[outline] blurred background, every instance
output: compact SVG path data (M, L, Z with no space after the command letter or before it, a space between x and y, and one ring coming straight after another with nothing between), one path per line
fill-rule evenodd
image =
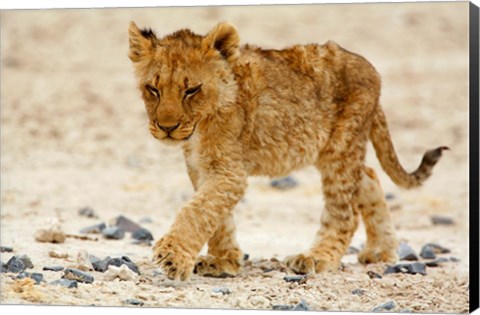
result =
M416 169L425 150L441 145L451 148L436 168L433 177L420 190L400 191L381 170L370 146L367 163L378 171L390 202L399 237L418 248L425 242L441 239L443 245L453 247L468 268L468 173L468 2L450 3L351 4L121 9L34 10L1 11L1 238L3 243L33 252L32 231L43 225L46 218L59 217L67 230L76 231L88 223L76 215L79 207L90 206L105 220L122 214L136 220L146 217L152 219L148 227L157 238L166 232L176 212L193 193L179 148L162 146L148 133L146 116L127 54L128 46L127 27L132 19L141 27L152 27L160 37L184 27L204 35L219 21L229 21L236 25L242 42L277 49L298 43L323 43L330 40L365 57L377 68L383 79L382 103L388 119L394 144L402 164L409 170ZM292 174L298 185L290 190L280 191L270 186L270 179L252 178L246 196L237 207L238 239L244 251L255 257L282 257L308 248L317 228L322 204L320 177L312 167ZM435 213L456 218L454 227L433 227L429 217ZM352 243L358 245L364 241L364 233L361 229ZM148 257L151 249L138 247L136 254ZM110 245L98 242L98 250L108 252Z

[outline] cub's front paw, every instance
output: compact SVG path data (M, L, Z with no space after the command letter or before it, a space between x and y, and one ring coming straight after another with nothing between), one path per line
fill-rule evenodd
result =
M396 246L389 247L391 248L385 247L386 248L378 247L367 247L362 250L358 255L358 261L363 264L377 263L380 262L395 263L398 259L398 255L396 250Z
M156 242L153 248L154 253L153 258L155 262L162 270L169 279L176 280L180 280L184 281L189 279L194 267L195 260L193 255L184 249L184 248L181 244L179 239L173 236L165 236Z
M326 271L330 271L338 269L338 264L326 259L321 258L317 258L310 254L297 254L299 255L288 256L284 261L291 270L298 274L311 274L318 273Z
M236 259L229 257L217 257L209 255L207 256L202 256L198 257L195 266L194 273L201 276L212 277L224 278L229 277L233 277L238 274L241 268L241 264L240 259Z

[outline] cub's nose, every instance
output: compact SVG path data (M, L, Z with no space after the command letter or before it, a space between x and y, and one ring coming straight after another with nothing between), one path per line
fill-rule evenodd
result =
M167 133L169 133L176 129L177 129L180 124L180 123L175 124L177 125L169 126L163 126L157 123L156 122L157 127L166 132Z

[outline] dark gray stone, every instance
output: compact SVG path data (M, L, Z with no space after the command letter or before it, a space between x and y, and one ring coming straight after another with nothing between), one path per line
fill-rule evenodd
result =
M12 256L8 262L7 261L6 268L7 272L18 273L23 272L26 268L25 263L16 256Z
M18 274L16 278L19 279L28 278L26 277L33 279L36 283L37 285L41 283L43 280L43 274L39 273L34 273L22 272Z
M422 248L420 254L421 257L425 259L435 259L436 257L436 256L435 252L433 248L429 246L425 246L423 247Z
M372 312L377 312L388 311L393 310L396 306L394 301L389 301L372 309Z
M140 225L125 217L121 215L114 219L113 226L116 226L125 232L134 232L142 227Z
M270 182L271 187L281 190L286 190L294 188L297 186L298 186L298 182L292 177L290 176L288 176L283 178L277 179L275 179Z
M77 281L73 280L65 279L60 279L50 282L50 285L59 285L68 288L77 288L78 286L78 285Z
M416 253L408 244L404 243L400 243L400 244L397 251L400 260L414 261L418 261L419 258L418 257Z
M215 293L221 293L223 295L227 295L232 293L230 289L225 287L216 287L218 288L214 288L211 290Z
M365 292L365 290L360 288L359 288L352 290L351 294L352 293L353 295L357 295L360 296L364 294Z
M399 273L414 274L419 274L426 275L426 265L423 263L419 262L416 262L412 263L407 263L399 264L392 266L388 266L384 273L385 274Z
M454 225L455 223L455 222L452 218L444 216L434 215L432 216L431 217L431 221L433 225Z
M125 234L124 230L123 230L117 226L111 226L113 227L108 227L104 229L103 228L102 235L107 239L112 239L116 240L123 239L125 235Z
M459 262L462 261L458 258L454 257L450 257L449 260L452 262Z
M369 279L382 279L382 276L379 274L375 272L371 271L367 271L367 275L371 278Z
M138 267L133 263L129 257L125 256L123 256L119 258L112 258L108 255L105 259L92 261L92 259L90 259L90 260L95 271L102 272L104 272L109 268L107 267L111 265L119 267L122 265L125 265L134 272L138 274L140 274Z
M360 252L360 249L357 248L353 246L349 246L346 253L348 255L352 254L356 254Z
M431 261L425 262L425 264L426 266L431 267L437 267L441 264L447 262L449 262L449 259L442 257L441 257Z
M397 197L392 193L386 193L385 195L385 199L388 201L393 200Z
M289 311L293 309L295 307L292 305L273 305L272 308L272 310L276 310Z
M13 252L13 248L12 247L0 246L0 252Z
M42 269L42 270L47 271L51 271L58 272L64 270L64 267L62 266L44 266Z
M244 255L243 253L243 261L245 261L249 260L249 254L245 253Z
M79 209L78 213L81 217L82 216L89 218L98 218L98 216L94 210L92 208L88 207L84 207L80 209Z
M73 280L84 283L93 283L95 278L91 275L87 273L77 269L71 268L69 268L65 270L65 274L61 277L64 279Z
M310 311L310 308L305 300L302 299L301 302L296 305L292 308L292 311Z
M148 242L152 241L154 239L152 235L148 230L144 228L141 228L133 232L131 237L134 239L141 241Z
M106 224L102 222L103 223L101 223L83 228L79 231L80 233L85 234L98 234L102 233L103 230L106 229Z
M438 244L434 243L428 243L423 247L429 246L427 247L431 247L438 255L438 253L443 254L452 252L450 250L450 249L444 247Z
M26 255L21 255L16 257L21 260L24 264L26 268L30 269L34 268L34 266L30 258Z
M125 304L137 306L143 306L144 304L144 302L136 299L128 299L124 301L125 303Z
M295 282L299 283L304 281L306 279L306 275L296 275L292 276L286 276L282 279L285 280L287 282Z

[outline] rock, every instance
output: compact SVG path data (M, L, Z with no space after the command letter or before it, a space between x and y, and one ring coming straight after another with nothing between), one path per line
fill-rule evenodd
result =
M59 285L68 288L77 288L78 286L78 285L77 281L73 280L65 279L59 279L49 283L52 285Z
M136 299L128 299L124 301L125 304L130 305L139 306L143 306L144 304L144 302Z
M64 267L62 266L44 266L42 269L42 270L47 271L52 271L56 272L64 270Z
M77 269L71 268L69 268L65 270L65 274L61 277L64 279L73 280L84 283L93 283L95 278L91 275L87 273Z
M273 305L272 308L272 310L278 310L287 311L292 310L294 306L292 305Z
M92 258L91 260L94 270L100 272L105 272L108 268L108 266L112 265L118 267L122 266L120 265L125 265L134 272L138 274L140 274L138 268L127 256L123 256L119 258L112 258L108 256L105 259L101 260L92 261Z
M292 276L286 276L282 279L285 280L287 282L291 282L304 283L306 280L307 276L305 275L296 275Z
M283 178L277 179L275 179L270 182L271 187L281 190L286 190L294 188L297 186L298 186L298 182L292 177L290 176L288 176Z
M399 260L416 261L419 259L416 253L408 244L404 243L400 243L398 248L397 252L399 256Z
M436 215L434 215L430 217L433 225L454 225L455 223L453 219L449 217Z
M214 288L211 290L215 293L221 293L223 295L227 295L232 293L230 289L225 287L216 287L218 288Z
M66 236L62 230L59 220L56 218L49 218L45 224L47 228L37 230L34 236L35 240L39 242L60 243L64 243Z
M371 271L367 271L367 275L371 278L369 279L382 279L382 276L379 274L375 272Z
M103 223L101 223L83 228L79 231L82 234L98 234L102 233L103 230L106 229L106 224L102 222Z
M152 235L148 230L144 228L141 228L133 232L131 237L134 239L145 242L149 242L153 240L154 239Z
M360 249L357 248L353 246L349 246L346 252L346 255L356 254L360 252Z
M431 267L437 267L442 263L448 262L449 260L449 259L442 257L441 257L431 261L425 262L425 264L426 266Z
M384 304L377 306L371 310L373 311L371 312L375 312L388 311L393 310L396 306L394 301L389 301Z
M425 259L434 259L436 258L436 254L439 254L450 253L450 250L439 245L434 243L428 243L423 246L421 251L420 256Z
M22 255L20 256L16 256L17 258L23 262L26 268L30 269L34 268L34 266L30 258L26 255Z
M449 260L452 262L459 262L462 261L458 258L454 257L450 257Z
M117 227L125 232L134 232L139 229L141 228L141 226L129 219L121 215L117 217L111 222L111 226L115 226Z
M386 193L385 195L385 199L388 201L393 200L397 197L392 193Z
M39 273L34 273L22 272L18 274L16 278L19 279L28 278L26 277L33 279L37 285L41 283L43 280L43 274Z
M82 271L93 271L94 269L92 264L90 260L90 256L87 251L83 250L82 250L77 253L77 259L76 257L77 263L78 264L74 267Z
M310 307L308 305L305 300L302 299L300 303L299 303L293 307L292 311L310 311Z
M16 256L14 256L10 258L6 265L6 272L18 273L23 272L26 268L25 263Z
M13 248L11 247L0 246L0 252L13 252Z
M426 275L426 265L423 263L419 262L415 262L413 263L409 263L399 264L392 266L388 266L384 273L385 274L398 273L415 274L419 274Z
M245 261L249 260L249 254L245 253L244 255L243 253L243 261Z
M360 296L364 294L365 292L365 290L360 288L359 288L352 290L351 294L352 293L353 295L357 295Z
M103 229L102 234L106 239L112 239L116 240L123 239L125 235L125 234L124 230L123 230L117 226L113 226L111 227L110 227Z
M125 281L129 281L136 280L138 276L135 272L134 272L126 265L122 265L119 267L113 265L109 265L108 268L105 273L105 279L109 281L110 281L114 280L118 278L121 280Z
M79 209L78 213L81 217L82 216L89 218L98 218L98 216L94 210L92 208L88 207L84 207L80 209Z

